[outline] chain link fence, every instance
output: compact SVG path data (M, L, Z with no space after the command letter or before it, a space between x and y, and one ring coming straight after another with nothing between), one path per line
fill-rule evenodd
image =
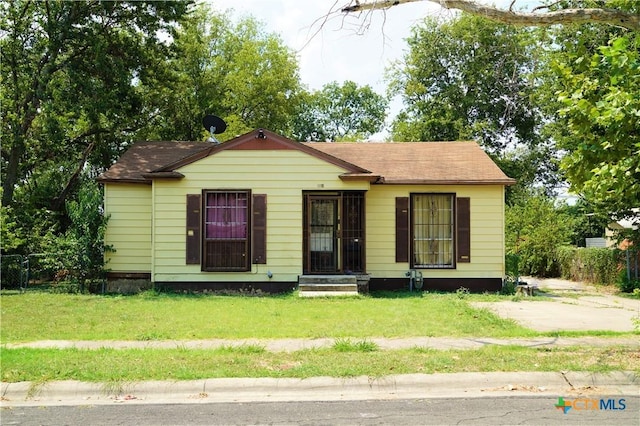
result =
M65 268L61 254L41 253L33 253L25 256L17 254L7 255L2 255L0 259L0 287L3 289L18 289L25 292L29 287L50 287L51 283L57 283L65 280L70 276L70 272Z
M26 289L28 282L28 271L29 267L27 258L21 255L2 255L0 261L0 287L3 289L19 289L23 291Z

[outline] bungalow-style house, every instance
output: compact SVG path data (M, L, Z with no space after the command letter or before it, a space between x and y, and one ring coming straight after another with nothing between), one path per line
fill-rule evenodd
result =
M110 216L104 242L117 250L106 254L110 278L147 278L160 287L179 290L256 289L273 292L295 289L301 277L355 275L369 277L369 289L409 289L409 279L421 271L424 290L455 290L463 286L473 291L500 290L504 273L504 189L515 182L504 174L475 142L387 143L300 143L260 128L219 145L206 142L143 142L135 144L108 170L97 179L104 184L105 212Z

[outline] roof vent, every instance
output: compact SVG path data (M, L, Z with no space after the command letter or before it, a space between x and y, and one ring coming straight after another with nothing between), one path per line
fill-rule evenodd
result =
M210 136L206 141L216 144L220 144L220 143L213 134L218 134L223 133L226 129L227 125L223 119L214 115L206 115L203 119L203 125L206 130L210 132Z

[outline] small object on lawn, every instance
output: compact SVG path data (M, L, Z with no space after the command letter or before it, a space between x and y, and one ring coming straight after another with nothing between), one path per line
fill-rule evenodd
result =
M516 295L531 296L535 296L535 286L532 286L524 284L522 285L518 285L516 289Z

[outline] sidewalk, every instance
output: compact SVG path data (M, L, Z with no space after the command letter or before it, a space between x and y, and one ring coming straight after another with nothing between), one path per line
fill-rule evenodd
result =
M175 348L192 349L214 349L226 347L258 346L272 352L292 352L306 349L329 348L336 342L336 338L319 338L317 339L242 339L238 340L224 339L190 340L136 341L113 341L109 340L99 341L48 340L3 345L8 349L27 348L56 348L99 349L103 348L124 349L171 349ZM429 337L395 338L355 338L351 340L358 341L364 340L374 343L382 350L407 349L418 347L442 350L451 349L477 349L485 346L496 345L513 345L531 347L548 347L587 346L599 347L606 346L625 346L640 349L640 338L636 336L617 336L611 337L586 336L582 337L545 337L506 339L477 337L459 338Z

